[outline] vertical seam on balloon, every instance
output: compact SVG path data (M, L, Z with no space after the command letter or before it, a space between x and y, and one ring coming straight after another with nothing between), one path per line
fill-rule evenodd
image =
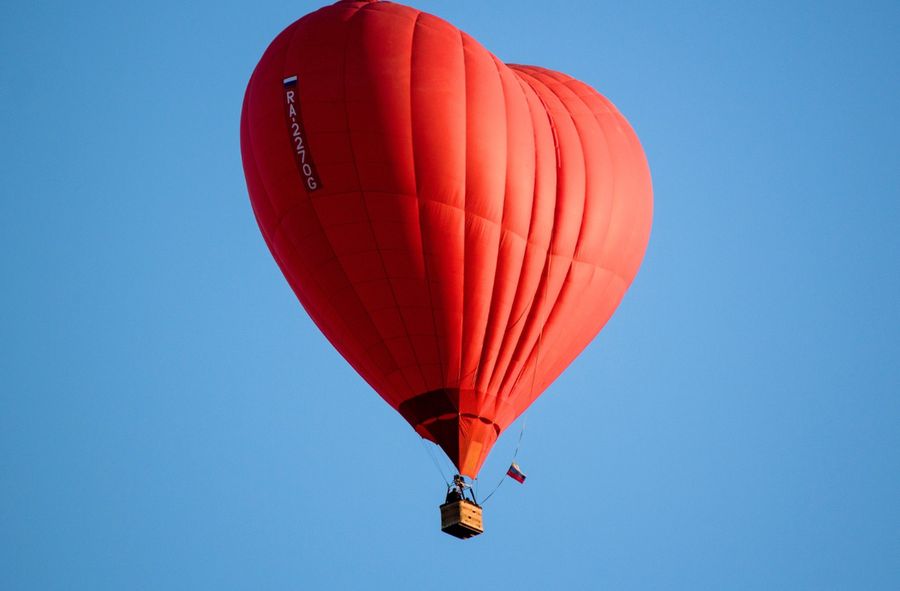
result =
M585 188L584 201L582 209L582 218L579 224L579 232L575 242L572 258L569 263L569 267L562 285L546 317L542 331L558 313L557 306L564 296L568 296L572 288L569 280L574 266L574 256L580 246L583 236L586 217L584 213L587 207L588 192L587 188L588 176L588 169L582 131L559 92L544 80L541 71L535 71L533 77L539 81L545 88L559 99L573 123L579 143L584 161L585 175ZM536 344L526 358L526 362L523 371L528 365L527 359L531 358L535 351L540 351L541 334ZM558 80L550 76L552 83L570 90ZM581 298L587 285L581 287L580 293L575 294L576 299ZM540 360L535 356L534 363L536 372ZM555 345L562 334L557 336L551 345ZM590 112L589 106L584 105L586 109ZM592 269L592 274L596 271Z
M543 294L542 299L545 303L547 298L550 269L552 265L553 254L552 250L556 228L555 215L544 266L535 294L535 301L543 286ZM557 170L561 169L561 150L557 130L548 106L541 95L535 91L536 96L543 106L553 135L557 165ZM522 362L522 366L512 385L508 390L507 398L514 394L521 378L524 374L528 366L528 360L534 349L534 345ZM519 340L510 359L510 363L507 367L500 385L500 391L504 391L504 385L507 384L510 376L509 372L515 365L516 354L522 341ZM534 308L534 300L529 308L525 326L527 327L530 320L537 321L537 316L532 316L532 312L537 315L541 307ZM538 331L537 343L541 341L543 333L543 325ZM558 199L559 178L557 184L555 193ZM523 71L526 76L533 78L528 73Z
M509 396L502 396L506 376L513 361L518 341L525 327L536 302L541 285L546 279L546 273L549 260L549 250L552 243L552 233L555 226L555 219L551 219L551 228L544 256L545 260L541 270L535 290L531 295L530 300L520 315L511 323L507 320L504 338L498 356L500 357L512 347L507 360L502 366L498 363L493 373L504 372L496 388L498 399L507 399ZM537 130L535 119L536 114L528 97L529 91L543 106L543 112L536 115L543 115L547 120L549 128L553 134L553 122L541 96L519 75L520 67L512 66L526 101L535 141L535 170L533 180L531 211L529 222L529 234L526 239L526 251L523 255L523 265L520 271L519 281L527 256L527 250L528 246L537 247L541 245L531 241L531 230L534 224L537 213L536 209L538 202L536 191L539 171L538 160L538 152L539 148ZM522 330L518 331L514 342L510 336L510 330L524 320ZM521 280L517 285L513 306L519 298L520 294L525 295L522 290ZM558 159L559 152L554 148L554 158L557 162L557 171L559 167ZM557 192L554 187L553 196L555 201Z
M570 78L559 82L564 86L584 103L600 127L605 129L601 122L600 115L607 115L613 119L613 131L622 134L630 150L640 150L639 141L624 118L605 98L598 94L594 95L600 102L605 112L597 114L587 102L584 95L580 94L577 89L587 85ZM610 275L603 289L604 294L617 279L623 285L622 296L626 293L637 270L628 279L627 274L621 274L618 270L608 269L595 264L592 274L598 269L606 269ZM627 251L634 242L635 236L640 234L640 228L638 224L631 224L631 228L625 242ZM608 231L604 236L601 246L601 252L605 250L609 237ZM605 325L616 306L613 307L609 314L597 328L598 332ZM557 374L563 370L565 366L557 370L559 366L559 360L553 370ZM604 133L604 139L608 141L608 134ZM621 301L621 296L616 304ZM614 153L610 149L610 154Z
M567 111L572 119L582 150L583 157L585 157L585 199L584 206L582 210L582 220L580 225L574 253L567 273L567 277L571 274L571 270L574 265L575 260L575 256L581 244L584 231L584 225L586 217L584 214L587 208L588 202L588 193L587 189L588 175L587 161L586 161L582 131L573 117L571 117L571 112L567 107ZM549 77L553 83L571 92L585 107L593 117L593 113L584 100L575 93L566 85L562 79L556 76L548 74L542 70L535 72L535 77L540 80L543 77ZM541 82L564 104L563 98L549 83ZM604 231L604 240L608 236L608 232L611 222L611 216L609 216ZM607 149L607 153L612 153L605 132L602 136ZM557 298L557 303L562 294L562 289ZM598 122L598 127L603 131L602 126ZM613 177L613 187L615 187L615 177ZM555 303L551 313L551 316L555 308Z
M461 147L464 151L462 160L463 176L462 182L463 204L464 213L462 217L463 223L462 258L463 262L462 285L462 324L460 332L459 355L457 377L457 387L461 387L462 375L462 368L464 356L463 347L465 343L466 314L466 275L465 271L468 216L468 190L467 186L468 180L467 170L468 148L467 142L469 137L468 128L468 117L467 92L468 86L465 50L462 31L457 29L459 36L459 44L462 60L463 75L462 80L463 84L462 101L464 112L463 120L466 130L466 140Z
M538 296L543 286L546 299L547 283L549 279L549 271L552 259L554 238L557 227L554 214L543 267L541 273L540 279L527 309L523 314L525 323L511 354L503 375L498 385L498 396L502 396L510 377L510 372L516 364L516 354L520 349L522 334L531 322L537 322L537 317L532 314L537 314L540 307L534 306L538 301ZM554 142L554 155L558 171L561 167L561 154L555 124L547 104L537 90L532 87L535 96L544 108L544 114L547 118ZM527 364L527 356L522 367L512 387L507 390L506 395L502 397L507 400L512 394ZM559 176L557 175L554 196L555 201L554 208L555 212L559 196ZM516 67L517 71L521 72L522 76L533 79L523 67Z
M417 352L413 344L405 318L400 308L393 282L388 276L387 269L375 231L366 197L366 192L362 185L353 141L354 135L350 122L349 108L347 98L347 61L351 38L350 29L357 17L372 4L367 4L357 9L345 23L348 33L344 46L342 67L343 101L345 121L350 144L351 159L366 217L375 243L375 247L384 277L390 287L391 295L398 314L401 320L408 345L412 351L424 386L425 380ZM397 363L399 373L406 384L410 395L416 394L416 390L409 381L404 370L408 368ZM386 348L396 362L397 360L387 343L387 339L382 335ZM360 294L356 292L364 309L368 312ZM381 331L376 326L376 331L381 335ZM354 292L357 286L353 284Z
M587 196L587 163L585 159L584 146L580 131L569 110L556 92L540 78L529 73L530 77L559 99L564 108L566 114L572 122L579 142L579 146L582 157L585 176L585 189L583 197L581 213L582 218L579 222L579 231L574 244L567 271L559 290L556 294L553 301L550 305L543 322L539 330L537 338L529 351L522 359L522 366L513 383L510 394L515 391L522 376L528 368L529 362L542 339L544 330L563 293L567 292L566 285L571 272L574 256L581 239L582 232L584 225L584 212ZM549 279L549 269L553 255L552 249L553 242L551 238L551 245L547 268L547 281L545 281L545 298L546 296L546 284ZM536 373L539 359L534 359ZM508 372L503 381L507 383L508 377ZM534 320L537 322L537 315ZM517 351L522 350L517 347Z
M423 12L417 12L413 27L410 56L410 121L412 149L414 183L416 188L416 204L419 223L419 230L426 292L429 300L429 308L431 313L434 336L434 341L437 351L437 355L441 376L441 386L447 386L447 377L444 365L444 360L436 315L428 262L428 256L426 252L426 243L424 237L424 230L422 200L419 190L419 181L417 171L415 143L415 125L414 121L415 111L413 103L415 95L413 91L413 65L416 42L416 34L419 28Z
M469 127L468 88L468 62L464 36L461 30L458 30L463 61L463 103L465 107L465 125L466 129L465 138L464 177L463 188L464 186L463 204L464 208L463 249L464 256L463 261L463 323L461 335L460 358L460 376L458 385L462 390L463 378L467 379L469 375L473 375L473 397L477 397L477 392L474 388L474 382L477 375L477 364L472 372L462 375L463 368L466 357L466 351L464 347L467 341L466 324L472 324L471 319L472 314L468 313L467 299L466 278L470 265L467 264L466 253L470 250L467 246L468 240L469 215L468 206L469 186L468 188L469 144L472 134Z
M538 168L537 155L538 148L537 143L537 129L535 125L534 114L530 101L528 101L526 87L530 89L540 101L539 95L525 82L517 74L516 77L519 82L530 115L529 120L532 126L532 132L534 137L535 149L535 168L533 179L531 214L529 221L529 236L536 213L537 195L536 197ZM517 324L525 318L533 307L540 288L541 281L539 280L534 293L529 304L526 309L514 324ZM553 240L548 240L547 247L545 254L545 266L549 268L549 250ZM505 375L506 371L509 367L515 353L515 349L513 349L509 361L503 369ZM530 244L530 241L526 246L526 250L523 254L523 264L520 270L520 279L524 263L525 256L527 253L527 248ZM500 393L502 390L503 381L498 384L498 402L500 399ZM552 127L552 122L546 109L544 113L548 120L548 124ZM554 149L555 156L558 160L558 151ZM508 331L510 326L507 319L507 325L506 330ZM552 237L552 227L551 229L551 239ZM552 223L555 225L555 219Z
M491 55L491 60L494 65L504 102L504 112L506 153L505 166L506 171L500 220L500 236L497 248L497 256L487 320L485 327L485 332L482 336L482 348L476 368L473 383L477 392L479 388L479 372L489 353L487 348L491 340L487 335L499 331L500 327L494 325L498 322L495 306L498 287L498 277L501 277L501 264L505 270L502 257L504 235L506 231L503 223L507 208L510 173L509 167L510 163L509 153L510 149L509 139L510 117L509 100L498 60L495 56ZM498 396L489 396L486 387L484 392L485 398L493 398L493 407L492 416L496 414L499 401ZM511 313L512 302L507 318Z
M458 387L463 388L463 378L468 378L470 374L462 375L463 364L466 357L466 352L463 346L466 342L466 329L467 319L469 319L468 324L472 324L466 305L467 298L466 277L469 266L465 257L467 249L469 217L468 206L468 170L469 144L472 134L469 128L468 87L468 74L466 45L463 32L458 30L463 61L463 103L466 109L465 124L466 128L465 141L466 154L463 160L464 164L464 206L463 251L464 255L463 264L463 325L461 335L460 358L460 375ZM478 364L480 360L479 354L479 361L472 372L473 396L477 398L477 391L474 387L477 377Z
M588 180L588 169L582 131L575 120L570 110L565 104L561 96L535 72L533 76L539 82L550 92L557 97L565 108L566 113L572 121L579 143L585 174L585 185L578 236L576 238L572 254L564 280L549 310L539 333L537 341L525 358L522 371L514 383L513 390L518 386L519 380L529 365L528 361L534 354L534 373L536 374L540 363L539 352L544 330L556 311L558 305L564 294L568 294L570 287L569 279L574 265L574 257L581 242L584 229L585 211L587 206L588 190L587 184ZM532 390L530 396L534 395Z
M463 197L462 234L462 257L463 265L461 286L462 290L462 324L460 328L460 333L458 351L458 367L456 385L459 398L459 408L463 408L462 375L463 363L465 356L463 348L465 344L467 311L466 270L467 237L468 215L468 177L467 173L468 159L468 142L469 138L467 92L468 86L465 50L462 31L457 29L461 56L463 73L462 80L463 86L461 99L464 111L463 124L465 128L465 140L462 144L463 155L462 162L462 168L463 176L461 186ZM465 424L460 415L456 422L459 435L457 441L457 455L462 461L462 444L464 437Z
M554 78L554 82L560 87L565 89L583 105L597 124L600 130L610 158L612 158L613 151L609 143L609 139L606 130L587 102L573 89L567 83L567 81ZM604 252L609 239L610 234L609 230L611 225L613 209L615 208L615 188L618 180L615 174L615 167L611 166L609 172L612 180L611 197L612 202L603 232L599 253ZM615 270L610 270L609 275L599 294L605 294L614 280L618 275ZM631 237L635 231L633 227L626 242L631 242ZM592 266L592 278L596 273L597 266ZM554 91L555 95L559 96L559 93ZM579 297L584 297L582 293Z
M508 152L509 148L508 141L508 130L505 125L504 129L505 155L506 153L505 164L506 174L504 180L503 197L501 203L501 213L499 227L500 233L497 246L496 259L492 281L492 288L491 297L488 303L488 311L484 326L484 330L477 340L482 343L473 372L472 384L476 399L480 398L477 408L480 415L481 405L484 401L484 393L479 394L478 385L478 376L485 350L487 332L490 328L494 301L497 291L497 278L501 260L503 233L503 216L505 212L508 184ZM508 126L508 108L507 99L503 82L496 60L493 55L489 56L497 74L497 80L503 97L504 115L503 120ZM465 36L461 34L461 38L465 57Z

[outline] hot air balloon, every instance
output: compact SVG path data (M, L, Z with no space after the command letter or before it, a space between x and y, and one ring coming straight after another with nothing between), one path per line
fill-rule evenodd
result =
M538 397L603 328L635 277L648 241L653 211L649 168L636 134L615 107L591 87L565 74L534 66L505 64L467 34L436 16L393 2L342 0L300 18L274 39L253 72L246 91L241 118L241 151L252 207L266 243L298 299L324 335L359 374L422 437L439 445L464 477L475 478L498 436Z

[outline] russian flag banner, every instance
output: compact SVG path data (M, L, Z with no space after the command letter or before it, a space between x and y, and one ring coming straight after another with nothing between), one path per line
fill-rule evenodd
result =
M507 472L507 475L515 480L520 483L525 483L526 475L522 472L520 468L517 464L513 462Z

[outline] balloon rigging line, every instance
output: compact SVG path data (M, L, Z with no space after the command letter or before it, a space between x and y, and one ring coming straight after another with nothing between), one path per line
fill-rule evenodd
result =
M425 439L421 438L421 442L426 451L431 459L441 478L449 488L450 483L439 464L438 460L435 456L433 451L427 443Z
M521 445L523 437L527 424L527 415L523 416L522 424L516 447L511 461L511 465L515 461ZM506 480L507 476L505 473L501 476L501 479L496 486L481 503L483 506L493 496Z

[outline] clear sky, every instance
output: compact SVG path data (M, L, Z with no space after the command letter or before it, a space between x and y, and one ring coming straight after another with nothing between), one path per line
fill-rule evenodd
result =
M504 61L547 66L583 79L611 99L632 123L646 148L655 186L655 223L644 266L612 322L531 409L519 460L529 479L523 487L509 480L485 507L487 534L463 543L438 531L444 483L416 435L336 354L302 311L265 248L251 213L240 161L238 122L245 83L269 41L288 23L319 6L316 2L34 2L0 5L0 248L0 590L462 589L900 590L900 336L900 3L886 1L642 2L424 1L415 5L465 29ZM508 464L520 428L515 424L482 470L481 492L494 486Z

